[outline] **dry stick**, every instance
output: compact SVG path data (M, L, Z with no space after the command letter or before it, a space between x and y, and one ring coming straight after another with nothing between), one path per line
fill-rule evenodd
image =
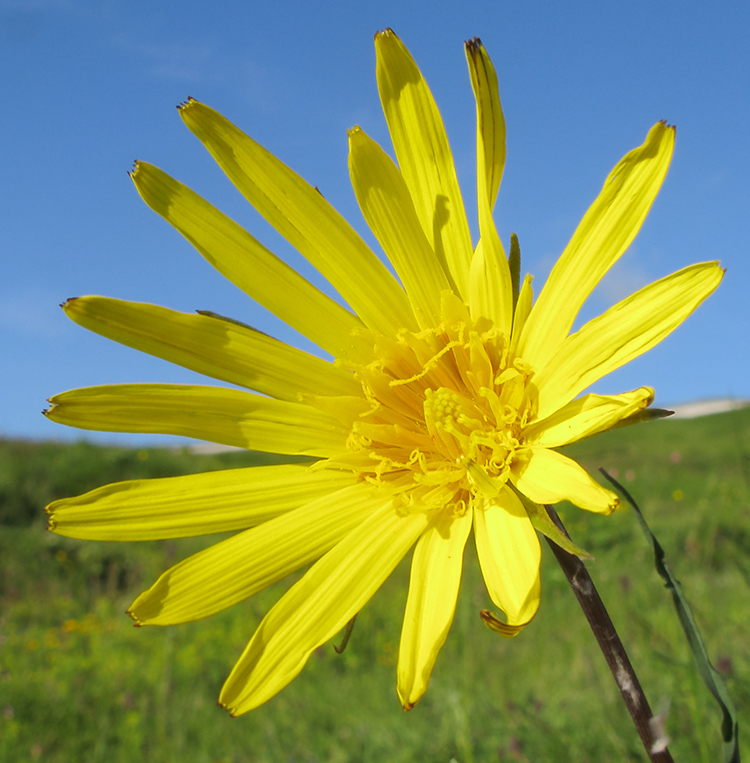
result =
M584 564L578 557L569 553L548 538L546 539L567 578L590 626L615 680L650 760L654 763L674 763L668 750L660 745L658 751L652 752L656 739L651 724L652 712L624 648L604 605ZM567 533L553 506L545 506L549 516L562 532Z

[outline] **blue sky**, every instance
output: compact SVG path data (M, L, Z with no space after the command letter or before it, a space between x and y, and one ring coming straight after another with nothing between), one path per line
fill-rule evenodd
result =
M504 2L254 2L101 2L94 0L0 0L0 69L3 73L0 298L1 393L0 436L77 439L83 433L53 424L39 415L48 396L74 387L119 382L205 383L202 377L93 335L67 320L57 305L69 297L94 293L188 310L205 309L232 316L301 346L307 345L221 277L173 230L141 202L126 173L136 158L152 162L187 184L243 224L295 267L300 260L241 198L179 118L174 107L190 95L216 108L318 187L373 245L350 188L346 163L346 129L357 124L390 149L375 86L373 33L389 25L403 38L427 78L446 122L468 208L474 187L474 108L462 42L480 35L497 68L508 129L508 161L495 215L504 240L518 232L524 268L541 283L617 159L642 142L650 126L661 118L677 125L676 153L668 178L638 239L584 307L584 317L592 317L644 284L698 260L721 259L728 272L720 290L667 341L595 387L600 392L619 392L648 383L657 389L657 403L668 405L704 397L750 397L747 351L750 310L746 289L750 281L750 6L743 2ZM84 434L104 442L122 441L124 436Z

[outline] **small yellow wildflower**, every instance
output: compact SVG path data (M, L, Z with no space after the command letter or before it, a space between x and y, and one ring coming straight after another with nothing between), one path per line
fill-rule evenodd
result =
M650 405L654 392L646 386L617 396L579 395L598 379L651 348L678 326L718 285L723 274L716 262L692 265L639 291L571 334L573 322L583 302L636 236L667 173L675 131L661 122L614 167L534 303L530 276L519 284L515 244L507 258L491 216L505 160L505 128L494 67L478 39L465 45L477 107L477 189L480 241L473 246L444 126L427 85L407 50L390 29L376 36L378 87L399 166L357 126L349 132L351 180L364 216L398 275L398 281L318 191L209 107L191 100L180 108L181 117L251 204L328 279L349 307L321 293L239 226L190 190L150 164L138 163L131 177L145 202L172 224L225 276L336 359L333 363L290 347L258 331L215 314L183 314L159 307L96 297L72 299L63 307L72 320L102 335L258 394L220 387L177 385L116 385L75 390L51 398L50 419L88 429L177 434L274 453L312 456L315 463L257 467L158 480L117 483L49 506L51 529L65 536L118 540L167 538L244 530L172 567L129 610L136 623L167 625L203 618L246 598L308 563L314 564L266 615L225 683L219 701L235 715L269 700L300 672L311 653L347 625L415 543L410 585L398 655L398 694L407 709L421 698L454 615L465 544L473 527L481 568L491 599L507 616L497 629L512 636L532 619L540 602L540 544L530 518L543 522L542 504L569 500L586 510L609 514L618 498L555 448L608 429Z

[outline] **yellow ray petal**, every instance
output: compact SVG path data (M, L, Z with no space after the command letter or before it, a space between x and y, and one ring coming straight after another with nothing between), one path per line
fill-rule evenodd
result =
M514 313L510 351L511 357L517 357L517 346L525 324L532 307L533 299L532 275L527 274L520 289L518 300L516 304Z
M404 327L414 329L415 323L403 291L383 264L351 227L323 197L320 192L214 110L192 99L180 108L180 114L188 127L202 142L245 198L333 285L367 326L382 333L391 334Z
M630 297L620 302L567 338L551 361L532 379L539 391L538 420L547 417L599 379L650 349L672 332L719 286L724 272L716 262L692 265L645 287Z
M513 464L511 470L511 479L518 490L534 502L540 504L554 504L564 500L568 500L581 508L598 513L608 514L615 510L619 504L619 499L615 494L600 485L580 466L574 461L554 451L543 448L530 448L523 451Z
M567 335L582 304L601 279L625 251L637 234L664 180L671 160L674 144L674 128L658 122L649 132L644 143L629 153L617 164L608 177L600 194L588 210L552 271L529 317L519 344L519 353L532 367L540 368L551 358Z
M622 420L645 408L653 402L654 390L649 387L642 387L634 391L612 396L604 396L590 394L572 401L545 419L534 423L524 430L524 440L526 444L551 448L560 447L609 429Z
M398 663L398 695L405 709L411 709L426 691L438 653L444 643L453 620L461 576L464 549L472 524L472 511L461 517L439 513L417 543L412 562L409 590L400 641Z
M486 317L493 321L494 326L508 336L512 326L512 287L507 259L492 219L484 206L480 206L480 230L482 236L474 254L470 269L468 300L472 318L476 321Z
M319 346L337 357L369 360L366 346L351 333L364 327L362 322L354 315L317 289L267 249L244 229L192 191L157 168L144 162L137 162L131 177L140 195L149 206L174 226L221 273L259 303Z
M505 612L508 626L524 626L535 616L540 600L540 581L539 574L541 550L537 535L521 502L509 487L503 487L497 497L474 509L474 525L477 551L483 577L492 601Z
M347 431L327 415L307 405L267 398L236 390L201 386L157 384L131 385L124 384L84 388L63 393L50 399L51 407L45 413L52 421L89 430L168 434L191 437L254 450L291 455L328 456L345 449Z
M297 401L301 392L335 396L361 393L361 388L350 373L326 361L285 344L249 327L205 315L181 313L158 306L93 296L70 299L63 306L67 315L78 324L101 335L203 374L285 400Z
M284 464L226 470L168 478L124 481L103 486L79 496L57 500L45 508L49 515L49 529L62 536L94 540L133 541L188 537L244 529L264 522L319 497L336 491L352 483L357 477L351 473L331 470L310 470L309 464Z
M416 64L404 45L389 28L375 36L377 60L376 71L380 96L399 166L411 194L415 208L425 234L460 295L467 295L469 270L473 251L468 225L451 152L442 119L429 89Z
M447 278L419 223L409 191L397 167L382 149L359 128L349 130L349 167L352 184L364 217L386 253L403 284L421 328L435 327L441 323L441 292L451 289Z
M264 618L224 685L218 701L234 715L244 713L266 702L289 683L301 671L312 652L331 638L363 607L407 552L428 524L427 514L420 512L402 516L389 502L361 524L319 561L287 593Z
M513 310L512 283L507 259L492 216L492 210L503 173L505 158L505 123L500 103L496 73L489 58L480 41L476 39L465 45L472 85L476 101L477 117L477 192L480 241L471 261L468 300L474 320L483 317L490 318L498 329L510 336Z
M491 60L478 37L465 43L465 50L473 89L477 107L477 182L482 189L479 195L484 196L490 209L494 207L503 174L506 155L506 126L499 95L498 78Z
M197 553L169 569L146 591L139 596L127 611L139 625L166 625L182 623L204 618L229 607L261 590L320 557L363 522L382 505L383 494L365 483L360 483L322 497Z

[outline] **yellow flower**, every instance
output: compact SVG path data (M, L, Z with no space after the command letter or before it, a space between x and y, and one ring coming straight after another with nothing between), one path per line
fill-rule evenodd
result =
M637 234L668 170L675 131L661 122L614 167L534 303L530 276L519 286L517 241L507 258L491 217L505 159L505 127L494 68L478 39L465 45L477 107L477 188L480 242L474 249L444 127L433 98L413 59L395 34L388 30L376 36L378 87L399 166L357 126L349 132L351 179L361 210L398 276L398 281L318 191L216 112L191 99L179 114L250 203L333 285L348 307L323 294L201 197L150 164L138 163L131 177L145 202L171 223L228 279L336 359L334 363L300 351L242 324L211 313L183 314L159 307L96 297L72 299L63 307L72 320L102 335L258 394L220 387L180 385L116 385L75 390L53 397L47 415L55 421L88 429L177 434L272 453L312 456L315 463L257 467L167 479L118 483L49 506L51 529L65 536L119 540L171 538L236 530L243 531L175 565L133 603L130 612L138 624L175 624L203 618L232 605L311 562L316 562L266 615L224 685L219 701L236 715L270 699L298 674L314 649L331 639L358 612L416 543L398 658L398 694L407 709L421 698L454 615L465 543L472 528L488 593L507 618L495 628L512 636L531 620L539 604L540 545L533 523L548 534L541 504L570 500L582 508L607 514L617 506L617 497L554 449L612 427L650 405L654 391L645 387L616 396L578 395L598 379L651 348L679 325L718 285L723 274L716 262L692 265L639 291L570 335L572 324L583 302Z

